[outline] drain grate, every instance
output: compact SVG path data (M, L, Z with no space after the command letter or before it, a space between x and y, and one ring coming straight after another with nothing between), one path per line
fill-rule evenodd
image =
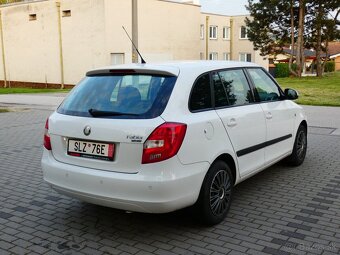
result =
M312 134L329 135L333 133L336 129L336 128L325 127L309 126L308 128L308 132Z

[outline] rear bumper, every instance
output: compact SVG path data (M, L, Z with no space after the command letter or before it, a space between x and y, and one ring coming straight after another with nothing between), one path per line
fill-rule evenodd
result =
M204 177L209 166L209 162L204 162L187 165L181 164L176 156L166 161L152 164L142 165L137 174L130 174L107 171L81 167L63 163L56 161L49 151L44 150L42 161L42 167L45 181L49 183L53 188L59 192L67 195L87 202L124 210L151 213L166 213L192 205L197 200Z

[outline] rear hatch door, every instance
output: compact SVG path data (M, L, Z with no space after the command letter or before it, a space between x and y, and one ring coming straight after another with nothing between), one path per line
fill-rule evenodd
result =
M158 117L153 119L103 119L69 116L56 113L49 118L50 133L52 148L52 153L56 160L69 164L103 170L128 173L137 173L141 164L143 148L143 143L156 127L160 125L164 122L162 118ZM88 127L90 128L90 135L85 135L84 130ZM107 154L106 147L111 147L112 155Z
M52 153L56 160L69 164L115 172L134 173L138 172L141 164L144 142L156 127L165 121L160 117L166 106L177 78L174 72L145 69L110 69L91 71L70 93L54 114L49 118L49 132L51 137Z

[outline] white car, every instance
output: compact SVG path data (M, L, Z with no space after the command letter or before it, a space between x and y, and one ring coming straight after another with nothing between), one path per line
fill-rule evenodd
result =
M69 94L62 104L46 121L42 167L45 181L59 192L92 203L129 211L153 213L164 213L192 206L203 221L209 224L219 223L225 218L230 206L234 186L244 180L284 158L292 165L300 165L304 161L307 145L307 126L306 117L301 107L290 100L297 99L297 92L289 88L283 92L273 78L261 67L253 63L216 61L189 61L158 64L136 64L115 66L89 71L86 76Z

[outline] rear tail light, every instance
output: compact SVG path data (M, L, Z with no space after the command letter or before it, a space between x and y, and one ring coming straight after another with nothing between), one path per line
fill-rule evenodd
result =
M49 119L47 119L45 125L44 140L44 147L48 150L52 150L51 142L49 132Z
M176 155L181 146L187 129L187 125L182 123L175 123L169 122L161 125L155 129L144 143L143 147L142 164L158 162L168 159Z

